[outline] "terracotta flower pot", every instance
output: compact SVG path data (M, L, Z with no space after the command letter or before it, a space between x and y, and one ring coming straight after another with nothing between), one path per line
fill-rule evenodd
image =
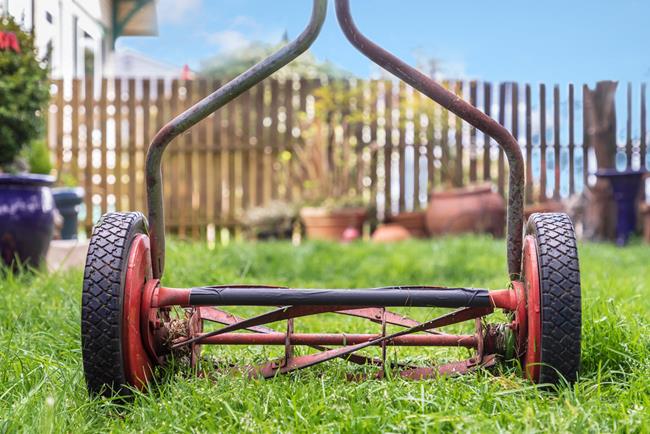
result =
M300 216L305 226L307 239L338 241L342 239L344 231L348 228L354 228L361 234L363 225L367 215L367 211L363 208L354 208L335 210L330 210L322 208L305 207L300 212Z
M483 185L453 189L441 192L435 192L431 194L429 203L426 213L426 226L430 235L455 234L474 232L486 232L499 237L503 236L505 227L505 219L506 211L504 199L496 192L492 191L492 186L488 184Z
M565 206L561 202L553 200L547 200L547 201L539 203L529 205L525 206L524 211L524 222L526 222L530 216L535 213L546 213L561 212L565 212Z
M386 243L402 241L412 238L411 233L407 229L402 226L398 224L383 224L378 227L375 231L372 236L372 240L375 242Z
M422 238L427 236L427 232L425 222L425 211L414 211L412 212L404 212L391 216L387 219L387 223L398 224L404 228L414 237Z

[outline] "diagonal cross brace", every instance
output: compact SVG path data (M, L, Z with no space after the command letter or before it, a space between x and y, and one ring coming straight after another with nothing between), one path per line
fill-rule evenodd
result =
M319 353L296 357L290 360L288 364L282 366L272 362L256 367L250 368L249 375L267 378L316 365L320 363L351 354L364 348L384 342L397 337L448 325L484 316L492 312L494 308L475 308L471 307L457 310L410 328L372 340L362 343L329 350Z

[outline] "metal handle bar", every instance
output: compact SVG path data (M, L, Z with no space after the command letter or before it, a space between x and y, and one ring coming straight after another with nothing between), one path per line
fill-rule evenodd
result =
M507 220L507 250L508 268L510 275L514 277L520 274L523 230L524 170L524 162L520 148L516 140L509 131L493 119L417 70L382 48L364 36L357 28L350 13L349 0L336 0L336 12L339 23L345 35L352 44L369 59L475 127L494 139L504 151L508 159L509 165L509 186Z
M313 0L312 14L308 25L302 33L294 40L267 58L258 63L188 109L176 117L162 128L155 136L148 150L146 162L146 174L148 217L150 232L153 278L159 278L163 275L165 254L165 230L161 173L161 164L162 156L168 144L176 137L232 100L293 60L310 47L320 32L326 16L327 6L327 0Z

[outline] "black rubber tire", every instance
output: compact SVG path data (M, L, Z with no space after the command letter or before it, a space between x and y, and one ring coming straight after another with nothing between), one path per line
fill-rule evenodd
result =
M562 378L571 383L576 380L580 365L581 353L581 294L579 264L576 240L573 224L568 216L562 213L534 213L527 221L526 234L534 236L537 243L541 298L541 362L539 383L557 384Z
M125 374L122 350L122 320L124 284L128 261L129 251L133 240L137 234L147 234L146 218L140 212L130 212L124 213L112 212L103 215L93 230L88 251L84 273L81 313L81 332L82 354L86 382L90 395L129 395Z

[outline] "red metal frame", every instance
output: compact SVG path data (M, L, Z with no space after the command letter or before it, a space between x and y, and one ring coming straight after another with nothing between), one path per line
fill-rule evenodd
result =
M525 376L536 382L539 377L539 345L541 334L539 295L539 274L536 242L532 236L526 237L524 247L522 281L513 281L510 289L489 290L489 305L485 307L463 307L423 323L380 306L309 305L285 306L248 318L242 318L213 306L193 306L190 302L191 288L164 288L157 279L153 279L149 248L149 237L137 234L131 245L124 291L123 322L123 348L126 376L129 383L140 388L149 380L154 365L163 363L170 354L178 353L188 357L193 368L200 369L201 345L276 345L285 347L284 357L255 366L230 367L249 376L267 378L301 369L337 358L363 365L373 365L381 368L373 377L384 378L386 365L393 368L396 375L412 379L420 379L468 373L482 367L489 367L506 354L504 333L514 332L517 352L525 368ZM388 346L444 346L474 349L475 355L466 360L435 366L416 366L404 363L387 363L386 354ZM333 313L365 319L379 325L381 333L371 334L321 333L295 333L294 319L323 313ZM476 321L475 334L446 334L440 328L470 320ZM484 325L486 317L497 308L512 313L512 323L500 325ZM372 346L381 346L381 358L369 357L357 352ZM296 356L293 349L297 344L316 348L316 353ZM223 328L203 333L205 321L223 324ZM231 285L223 288L247 290L279 287ZM286 331L282 332L267 326L278 321L287 321ZM170 313L173 308L183 309L184 317L173 319ZM402 327L400 331L387 334L387 324ZM172 333L174 320L178 329Z
M143 296L145 284L151 277L151 261L149 239L146 235L136 235L132 242L129 253L123 295L122 328L122 347L125 375L128 382L136 387L141 388L146 384L150 377L154 363L145 348L146 340L142 333L141 313L143 310L148 311L146 304L143 304Z
M541 359L541 299L538 255L536 239L529 234L524 241L523 264L523 277L527 301L527 306L525 318L527 323L526 344L526 349L523 361L526 376L534 382L538 382L540 377Z

